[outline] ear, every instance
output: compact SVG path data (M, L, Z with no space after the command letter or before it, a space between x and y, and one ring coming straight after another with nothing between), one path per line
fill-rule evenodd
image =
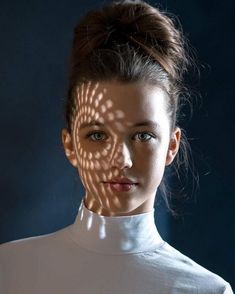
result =
M61 133L62 137L62 141L66 157L67 157L71 164L75 167L77 167L78 163L75 152L73 145L71 136L67 129L63 128Z
M181 133L181 129L178 127L176 127L171 136L169 144L166 158L166 162L165 164L166 166L170 165L173 161L179 149L180 143Z

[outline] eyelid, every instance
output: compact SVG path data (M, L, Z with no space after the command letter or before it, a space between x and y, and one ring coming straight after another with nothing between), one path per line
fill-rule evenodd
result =
M134 135L142 133L146 133L154 137L155 137L157 136L152 133L152 132L145 130L136 132L135 133Z

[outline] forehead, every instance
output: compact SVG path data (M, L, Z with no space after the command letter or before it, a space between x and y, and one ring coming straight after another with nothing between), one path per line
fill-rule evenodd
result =
M166 93L159 87L142 83L130 83L126 84L114 81L113 82L89 83L81 85L77 90L77 101L80 107L92 108L96 113L100 113L104 116L108 115L112 111L121 112L125 115L129 115L138 117L141 116L146 119L156 115L162 114L166 112Z

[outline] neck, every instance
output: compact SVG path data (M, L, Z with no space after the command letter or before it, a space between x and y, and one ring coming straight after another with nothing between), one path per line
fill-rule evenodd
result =
M119 254L127 254L147 251L155 249L164 243L157 230L154 220L154 208L149 212L134 215L122 216L104 216L95 213L86 208L82 200L77 217L70 231L71 236L76 243L85 249L104 254L110 254L114 255Z
M116 204L114 208L109 202L110 207L105 208L105 207L100 204L96 199L90 197L90 195L86 193L83 201L86 208L91 211L99 215L106 216L124 216L140 214L152 211L154 204L155 197L150 197L144 202L135 208L132 208L128 207L125 212L124 208L126 206L123 204L121 205L122 209L118 209L117 205Z

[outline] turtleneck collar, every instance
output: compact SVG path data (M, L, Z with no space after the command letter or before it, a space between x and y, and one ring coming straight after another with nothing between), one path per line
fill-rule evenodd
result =
M79 245L85 249L99 253L104 254L116 255L121 254L128 254L149 251L156 249L164 243L157 230L154 219L154 208L150 212L127 216L102 216L87 209L82 199L74 224L70 228L70 233L73 240Z

